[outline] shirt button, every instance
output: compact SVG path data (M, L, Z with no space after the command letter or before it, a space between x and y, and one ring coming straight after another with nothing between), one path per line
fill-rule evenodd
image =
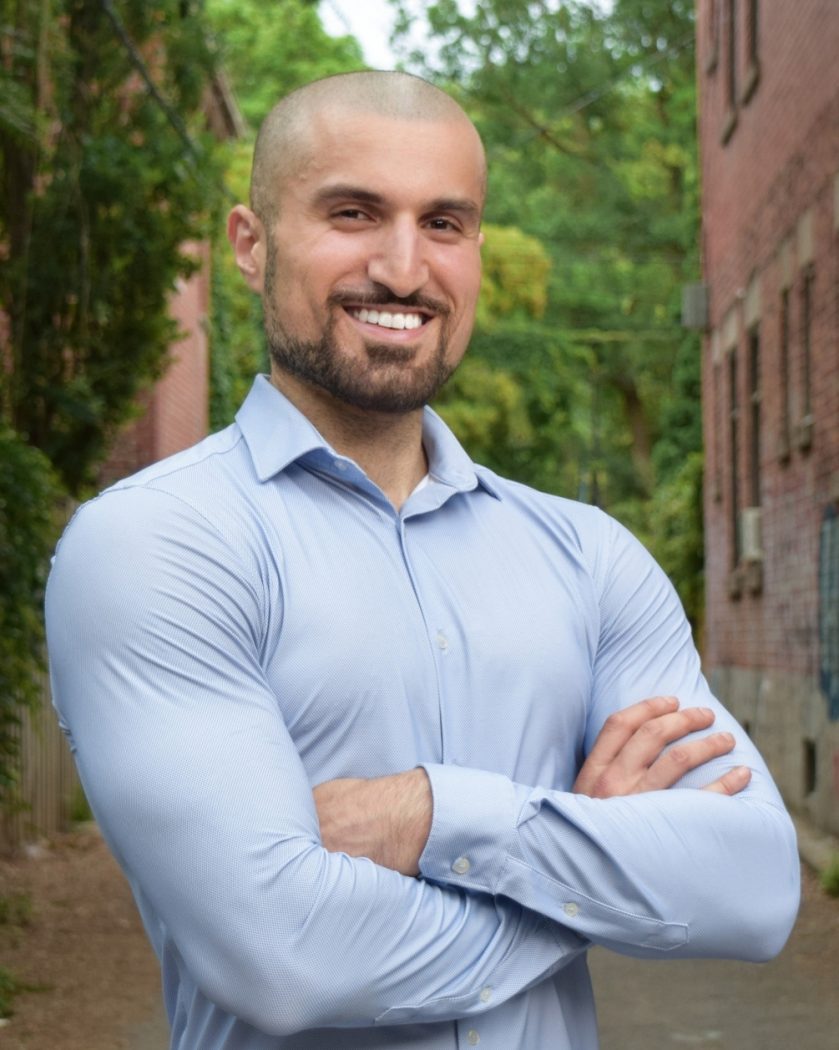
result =
M563 909L566 915L570 917L576 917L579 911L579 906L573 902L569 902L564 905Z
M486 987L481 990L479 997L481 1002L486 1003L490 1002L492 998L492 990L490 987Z
M334 464L337 469L342 472L347 472L349 464L345 461L341 460L335 460Z
M464 857L458 857L452 865L452 870L457 874L462 875L467 873L470 869L471 865L469 860Z
M439 648L444 651L448 649L449 645L448 639L442 631L438 632L436 639Z
M480 1041L480 1037L478 1032L474 1029L470 1029L467 1034L467 1040L469 1045L474 1046L478 1045Z

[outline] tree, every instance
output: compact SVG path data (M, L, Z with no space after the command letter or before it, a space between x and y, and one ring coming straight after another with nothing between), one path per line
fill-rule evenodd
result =
M203 235L218 181L208 144L201 139L202 95L211 68L201 23L188 4L124 2L122 10L91 0L67 0L62 4L30 3L4 5L19 46L11 68L12 80L27 86L40 133L27 144L4 132L0 141L4 177L0 237L8 244L9 262L0 281L0 307L10 319L9 368L4 402L7 418L28 442L44 452L69 490L77 494L89 483L115 429L131 414L138 389L160 374L175 331L167 313L167 299L178 275L189 273L193 265L181 245ZM142 81L141 72L154 69L154 93Z
M352 36L330 37L323 28L318 15L316 4L302 0L275 0L269 5L253 0L206 0L206 12L223 63L233 82L242 112L253 128L257 128L270 108L286 93L318 77L364 68L363 57L359 43Z
M198 7L194 3L93 0L1 0L3 34L0 73L0 301L0 663L0 797L6 802L14 793L14 757L20 708L38 698L43 661L42 590L65 495L87 492L114 430L133 412L136 393L162 371L174 330L166 306L177 277L193 268L181 245L203 234L218 191L218 177L204 129L202 98L213 65Z

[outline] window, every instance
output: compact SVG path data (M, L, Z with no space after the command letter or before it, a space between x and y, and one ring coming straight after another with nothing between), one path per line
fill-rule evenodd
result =
M812 405L812 337L814 274L813 266L809 266L804 270L801 291L801 416L798 426L798 448L805 452L811 447L813 426Z
M749 333L749 400L750 422L749 475L749 502L751 507L759 507L761 503L761 389L760 362L760 342L759 329L756 325Z
M723 496L722 469L724 434L724 403L723 380L721 364L719 360L713 360L713 428L711 439L713 454L713 484L712 497L716 503L721 503Z
M729 353L729 432L730 454L730 523L732 539L731 550L731 568L736 569L740 562L741 546L739 520L740 499L738 477L739 449L739 416L737 390L737 362L736 347Z
M791 409L790 370L790 293L788 288L784 288L781 293L780 314L780 330L779 334L780 354L781 411L778 455L781 462L788 462L790 454Z
M708 10L707 31L707 58L705 68L708 74L715 72L717 68L719 59L719 5L722 0L706 0Z
M747 57L746 77L744 82L742 99L743 103L748 102L755 90L759 77L759 62L758 58L759 38L759 0L747 0L746 13L746 35Z
M735 128L737 119L738 89L737 66L737 7L736 0L725 0L725 84L727 111L727 115L723 125L722 138L723 144L728 141Z

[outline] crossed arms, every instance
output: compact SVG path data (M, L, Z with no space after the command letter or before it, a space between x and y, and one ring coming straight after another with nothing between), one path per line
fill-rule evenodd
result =
M670 788L688 772L732 751L736 741L729 732L717 733L667 748L694 732L711 727L715 713L707 708L687 708L680 711L676 697L653 697L614 713L607 719L573 786L573 792L603 799ZM420 875L420 860L431 830L434 803L428 775L420 769L373 779L343 778L319 784L314 790L322 841L327 850L365 858L408 876ZM732 796L745 788L752 776L747 766L737 766L711 781L703 790Z
M495 1005L555 973L595 941L636 954L712 954L764 958L780 949L797 905L797 858L788 819L755 751L741 736L731 760L753 770L748 787L730 770L725 736L683 741L684 734L713 720L693 707L677 712L662 699L617 714L608 702L619 664L605 640L585 761L573 792L514 783L498 772L430 764L400 777L323 786L315 792L265 676L259 643L260 599L253 575L215 526L165 492L130 489L111 494L80 513L62 543L48 591L48 624L56 703L74 743L82 779L105 835L132 883L159 954L175 952L203 996L267 1034L286 1034L309 1028L431 1021L468 1017L485 1009L479 989L492 985ZM398 817L391 833L371 838L382 813ZM717 725L737 729L709 696ZM711 790L664 790L686 769L682 784ZM638 696L655 692L642 676L632 680ZM625 644L627 633L616 614L615 635ZM330 960L327 996L322 962ZM677 745L662 755L665 738ZM404 877L419 868L425 879Z

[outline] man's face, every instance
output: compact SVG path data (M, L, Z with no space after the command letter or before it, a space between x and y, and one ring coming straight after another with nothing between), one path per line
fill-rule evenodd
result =
M316 387L340 401L362 409L394 413L414 410L430 399L461 361L470 337L480 283L480 213L483 201L483 160L477 135L466 121L421 121L390 119L338 110L321 115L311 129L305 159L280 187L276 219L267 236L263 300L266 330L274 370Z

